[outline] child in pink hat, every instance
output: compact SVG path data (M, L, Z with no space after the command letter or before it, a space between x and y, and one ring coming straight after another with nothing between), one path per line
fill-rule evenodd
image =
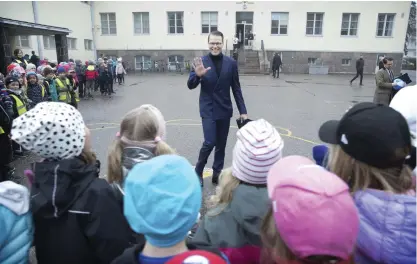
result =
M278 264L287 263L353 263L353 253L359 229L359 216L354 202L349 192L349 187L338 177L307 158L299 156L289 156L280 160L270 169L267 180L268 194L272 203L272 207L267 214L262 225L262 237L264 248L263 263L274 263Z

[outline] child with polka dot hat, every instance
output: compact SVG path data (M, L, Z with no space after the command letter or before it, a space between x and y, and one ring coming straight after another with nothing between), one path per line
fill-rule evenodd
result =
M37 257L39 263L109 263L129 246L129 227L125 219L108 183L103 179L99 178L95 155L91 150L90 132L86 126L79 111L69 104L54 102L43 102L38 104L32 109L14 120L10 138L45 160L36 162L33 167L35 177L31 192L31 207L35 228L34 244Z

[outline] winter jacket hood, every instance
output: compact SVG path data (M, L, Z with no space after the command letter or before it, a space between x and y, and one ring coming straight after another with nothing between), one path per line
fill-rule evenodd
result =
M0 233L0 263L9 263L24 264L29 263L29 251L32 244L33 234L33 227L31 214L29 212L29 192L27 188L23 186L10 181L0 182L0 230L2 230Z
M138 258L139 254L143 251L145 245L145 241L144 243L136 245L133 247L129 248L124 251L122 255L121 255L113 261L112 260L111 264L140 264ZM219 249L214 248L210 245L205 243L187 243L187 247L190 251L193 250L203 250L208 251L217 255L224 257L224 256Z
M86 165L84 161L80 158L74 158L60 161L46 161L35 164L35 172L37 184L33 186L32 195L32 212L38 214L45 218L59 218L62 214L66 213L94 179L98 177L96 165Z
M0 182L0 205L5 207L13 212L18 215L23 215L29 211L29 192L27 188L23 186L10 181Z
M393 194L386 192L370 189L358 192L353 196L359 212L360 218L360 226L357 244L356 263L367 264L386 263L397 264L416 263L416 197L403 194Z
M223 208L219 206L209 211L204 218L199 227L192 241L200 243L210 243L214 246L221 248L222 252L226 254L231 263L255 263L259 262L261 241L260 236L260 229L263 218L266 214L270 203L268 196L266 187L259 187L242 183L233 191L233 198L230 204Z

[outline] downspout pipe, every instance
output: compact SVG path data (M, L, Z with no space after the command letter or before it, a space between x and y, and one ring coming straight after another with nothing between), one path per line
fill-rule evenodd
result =
M94 1L91 1L89 2L90 6L90 12L91 22L92 28L91 26L92 32L92 45L94 56L94 61L97 61L97 52L96 48L95 25L95 18L94 5Z
M39 24L38 8L38 4L37 1L32 1L32 6L34 18L34 23ZM38 35L36 36L37 40L38 51L39 57L40 59L44 59L43 52L43 44L41 40L41 36Z

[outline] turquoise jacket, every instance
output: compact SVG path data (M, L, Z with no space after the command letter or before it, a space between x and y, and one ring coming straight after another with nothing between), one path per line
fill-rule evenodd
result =
M52 80L47 79L47 80L49 84L49 92L51 97L51 101L56 102L58 102L58 95L55 82L52 78Z
M32 217L29 211L29 192L26 187L22 186L10 181L0 182L0 263L5 264L25 264L29 263L29 253L32 245L33 233L33 228Z

